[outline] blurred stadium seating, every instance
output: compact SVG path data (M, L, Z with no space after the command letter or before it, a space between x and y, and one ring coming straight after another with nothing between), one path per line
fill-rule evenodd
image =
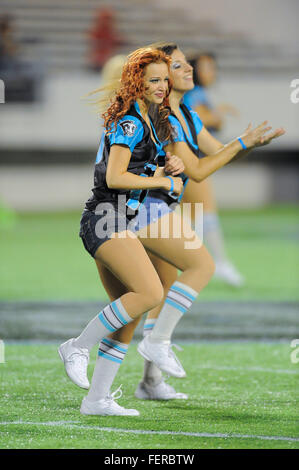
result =
M120 0L111 0L107 3L97 0L85 0L84 4L79 0L1 0L1 10L14 16L16 25L17 37L23 44L23 57L33 61L43 58L52 70L77 70L85 66L88 47L88 38L86 33L90 26L96 9L105 4L114 7L117 14L118 28L128 40L130 46L123 46L120 51L125 53L135 47L161 39L175 40L186 50L213 49L219 56L220 67L228 69L251 68L267 69L296 68L299 56L295 41L290 41L281 34L287 30L292 36L292 28L298 7L295 2L284 2L283 11L288 13L287 17L277 18L281 11L276 8L281 2L264 0L263 6L256 0L250 2L250 8L254 13L255 22L250 22L254 29L254 35L250 35L241 29L239 18L236 23L231 9L230 30L223 21L223 14L227 9L222 2L216 2L218 8L212 8L196 0L189 0L187 6L176 0L172 1ZM277 42L261 41L257 44L255 37L260 29L260 15L265 22L265 9L271 8L271 18L281 23L281 30L276 32ZM211 19L203 19L208 15ZM293 23L289 22L293 16Z
M0 197L17 209L55 208L63 200L66 208L75 207L86 198L92 183L92 166L96 153L101 131L101 122L81 98L100 84L101 76L88 68L88 35L96 10L104 5L114 8L117 20L117 28L126 40L117 52L126 53L142 45L159 40L171 40L177 42L186 53L204 49L215 51L219 67L219 82L210 93L215 102L229 102L240 111L240 118L229 117L219 138L225 142L241 133L251 120L255 124L267 118L273 126L285 126L287 134L268 148L237 164L221 171L215 177L221 195L220 206L231 207L235 205L255 207L272 202L293 202L299 199L298 177L299 121L299 106L290 101L291 82L298 74L299 54L296 21L299 3L289 0L282 4L276 0L260 2L253 0L242 9L238 1L211 0L208 5L200 0L190 0L184 4L175 0L152 1L140 0L111 0L107 2L94 0L25 0L1 0L1 12L11 14L14 20L15 36L20 46L22 61L32 65L38 76L40 88L34 103L11 103L7 94L6 104L1 104L0 125L1 129L0 148ZM53 182L59 180L63 167L66 190L56 194L56 203L52 193ZM43 174L44 198L37 208L35 195L41 174ZM235 192L237 187L243 188L243 196L236 201ZM15 196L17 192L28 195L20 199ZM40 170L49 166L49 172Z

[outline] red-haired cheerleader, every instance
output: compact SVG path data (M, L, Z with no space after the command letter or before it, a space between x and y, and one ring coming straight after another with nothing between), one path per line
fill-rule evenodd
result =
M164 288L164 302L149 313L144 326L144 336L150 335L148 343L152 341L154 345L153 357L145 359L143 380L139 384L135 393L137 398L148 399L183 399L188 398L186 394L176 392L163 378L161 368L171 375L184 376L184 371L171 350L170 341L173 330L190 306L195 296L177 277L176 265L172 265L159 257L150 254L151 259L158 273ZM175 44L165 44L160 46L172 59L170 75L173 84L173 88L170 94L170 101L172 112L169 119L175 132L169 149L182 158L186 167L185 171L190 179L189 184L185 174L183 179L187 188L191 181L200 181L227 162L233 157L228 157L223 145L219 142L205 129L196 113L181 103L184 93L193 87L192 68L187 62L184 55ZM167 215L176 197L162 190L150 190L143 205L146 209L147 220L140 220L140 227L149 224L154 227L154 219L157 215L163 219L163 215ZM262 137L269 128L264 123L254 131L247 130L238 151L238 156L244 155L254 146L269 143L273 137L277 137L283 133L281 129ZM98 264L98 269L103 283L111 299L117 298L119 292L126 289L103 265ZM131 340L137 320L112 335L110 339L121 342L127 343ZM103 361L101 373L105 378L105 372L109 367L108 363ZM151 254L150 245L146 237L140 239ZM202 153L211 154L216 153L215 157L202 158ZM144 351L144 342L139 347L145 357L148 352ZM151 218L150 207L158 207L158 211L154 211ZM243 150L244 140L248 146L248 150ZM96 392L100 394L104 387L99 387ZM155 326L156 320L161 310L160 318ZM141 219L142 209L137 217ZM142 229L137 235L142 235ZM159 366L155 365L154 359ZM255 134L255 144L253 138ZM200 275L204 275L203 270Z
M169 113L168 98L170 90L169 69L169 58L161 51L145 48L132 53L124 67L121 82L121 86L104 116L106 131L100 144L95 171L93 195L87 202L81 220L80 235L86 249L99 265L106 267L113 276L126 286L126 290L94 317L78 337L70 339L59 347L59 354L64 363L67 374L76 384L86 389L90 386L86 374L90 348L100 342L99 354L94 373L93 385L81 404L81 414L115 414L138 415L137 410L127 410L117 404L110 393L105 394L103 399L97 397L98 384L102 382L102 378L97 375L101 368L101 360L109 358L110 369L116 372L124 357L127 347L125 343L114 343L107 336L127 325L160 303L163 298L163 288L159 278L143 246L134 233L133 221L139 206L149 189L164 189L179 195L183 186L181 178L164 174L164 169L156 171L157 160L162 148L161 142L171 137L171 127L168 117ZM182 269L182 280L193 293L198 292L209 280L213 273L213 260L204 248L194 250L187 257L184 253L184 238L171 238L165 251L157 238L151 249L158 256L165 256L167 261ZM173 156L168 159L170 174L182 173L183 167L180 160ZM157 134L151 123L148 111L150 105L156 105L158 109ZM194 273L198 271L205 266L205 275L195 283L192 280Z
M80 336L65 343L59 349L69 377L76 383L84 388L89 388L86 373L89 349L100 340L99 352L89 392L82 403L81 410L82 414L137 414L136 410L126 410L116 404L110 393L111 385L124 356L138 320L149 304L154 303L155 308L163 295L160 281L141 246L133 235L136 229L144 247L160 259L181 271L181 275L171 286L159 318L159 325L153 329L151 338L147 337L139 346L139 351L148 360L157 364L159 368L174 376L183 377L185 372L172 351L170 343L170 337L175 326L213 275L214 267L212 258L190 227L178 236L178 227L181 221L180 216L173 212L170 202L163 200L162 195L153 202L154 209L158 207L158 213L145 213L146 217L138 215L134 231L131 224L127 224L128 231L115 230L110 236L100 240L92 214L83 214L81 235L85 246L95 259L104 284L110 297L114 301L90 322ZM177 137L172 137L165 123L172 123L165 107L159 107L159 97L162 105L169 90L167 69L160 62L144 66L141 85L138 81L138 70L134 69L133 75L129 73L133 54L125 65L121 81L121 86L106 115L107 132L100 148L97 165L106 164L105 171L95 178L96 183L108 188L103 191L99 186L94 189L94 196L87 204L88 213L92 213L99 202L112 201L105 196L113 188L119 197L121 191L127 190L126 205L134 211L143 199L141 189L163 190L171 201L182 192L182 179L179 186L178 178L166 176L148 176L144 184L131 177L125 178L135 151L134 166L135 170L138 158L149 152L142 139L147 134L155 144L157 156L162 154L162 141L168 139L171 146L178 145ZM254 130L248 129L242 136L227 145L214 156L204 157L198 166L199 159L195 157L184 158L184 164L187 168L187 176L201 180L218 169L237 155L241 155L243 146L252 148L259 143L268 129L264 123ZM177 175L184 168L178 158L168 153L165 170ZM120 113L124 102L124 95L127 103L131 96L135 97L135 102L125 116ZM127 138L118 140L118 134L133 137L137 131L140 140L130 147ZM151 123L148 112L150 104L156 108L154 113L155 127ZM153 170L151 161L145 163L142 159L143 171ZM111 212L111 219L115 220L115 212L122 214L117 204ZM130 80L125 94L123 88L128 76ZM168 232L166 238L164 231L166 214ZM149 226L154 229L154 236L146 231ZM171 184L167 188L164 182L167 178ZM186 249L192 238L192 247ZM112 127L117 122L117 131ZM124 155L123 145L127 147ZM144 203L152 198L145 198ZM99 219L101 228L103 220ZM156 182L148 183L156 178Z

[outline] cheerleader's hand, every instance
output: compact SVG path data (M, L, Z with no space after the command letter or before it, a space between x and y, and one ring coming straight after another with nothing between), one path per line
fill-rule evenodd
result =
M277 129L269 134L267 134L272 128L271 126L267 126L268 122L269 121L265 121L254 129L252 129L252 125L250 123L245 132L240 137L248 149L254 148L266 145L270 143L274 139L279 137L284 134L285 134L285 130L282 128Z
M185 168L183 162L180 158L175 155L173 155L169 152L166 153L165 162L165 166L164 168L165 174L170 174L168 175L176 176L183 172Z
M267 135L262 137L260 140L260 142L255 146L258 147L268 145L272 140L277 138L285 134L285 132L286 132L284 128L279 128Z

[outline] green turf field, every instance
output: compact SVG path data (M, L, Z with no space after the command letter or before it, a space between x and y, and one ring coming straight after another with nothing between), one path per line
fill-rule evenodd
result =
M70 383L58 358L55 331L69 339L71 330L76 335L107 298L99 280L94 262L84 249L78 234L80 213L20 214L8 223L0 225L0 334L4 338L36 338L39 344L6 342L5 363L0 364L0 448L194 449L205 448L299 448L298 403L296 392L298 388L299 364L290 363L291 342L296 336L296 315L299 297L298 281L299 275L299 212L297 207L282 206L253 210L220 212L229 254L247 280L246 287L235 289L214 280L206 287L178 330L175 340L190 338L194 342L184 345L184 351L178 354L188 374L187 379L169 379L170 383L190 396L188 401L142 402L134 398L134 390L142 374L142 360L136 351L136 344L131 346L113 386L113 390L123 383L124 396L118 401L122 405L139 409L141 417L88 417L80 415L79 408L85 392ZM96 353L94 349L89 371L90 378ZM51 339L56 343L41 344L42 339ZM218 341L208 342L209 337Z
M106 299L106 295L99 281L95 263L84 249L78 234L80 213L51 213L49 214L24 214L19 216L14 226L0 228L0 299L13 300L23 300L34 299L39 300L62 299L66 300L93 299ZM213 280L200 295L201 300L248 300L295 301L299 299L298 279L299 275L299 207L280 206L258 210L222 211L221 216L228 252L240 270L247 277L247 285L241 289L235 289Z
M286 344L226 343L203 343L199 345L184 345L184 351L179 353L187 372L186 379L169 379L170 383L178 390L189 394L189 399L164 402L142 401L135 399L133 393L142 373L142 359L136 351L136 345L131 347L114 384L115 389L123 383L124 396L118 401L122 405L139 409L140 417L104 417L82 416L79 412L81 401L86 392L72 384L66 376L55 345L10 344L6 346L6 363L0 364L1 386L0 448L46 448L147 449L256 448L299 448L298 410L296 402L296 389L298 385L298 367L290 361L290 346ZM93 351L89 374L94 364L96 350Z

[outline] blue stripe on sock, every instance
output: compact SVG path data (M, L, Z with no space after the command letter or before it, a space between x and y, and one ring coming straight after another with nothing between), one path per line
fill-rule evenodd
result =
M154 327L155 323L150 324L144 325L144 329L149 329Z
M193 301L197 298L193 296L189 293L181 288L174 285L170 287L170 289L178 292L184 295L190 299L191 300Z
M112 307L116 312L118 316L122 323L126 324L129 322L125 320L121 314L119 310L115 301L111 304Z
M167 303L175 308L179 310L184 314L185 313L187 309L185 309L180 305L178 304L174 301L167 298L165 302L166 303Z
M127 351L127 349L125 349L117 345L108 339L105 338L101 341L104 343L124 353L128 352Z
M101 311L98 317L99 319L103 324L109 331L113 332L116 330L112 328L107 322L103 316L102 312Z
M98 356L104 357L104 358L117 363L121 364L122 362L122 360L117 358L115 358L107 354L100 351L98 351Z

